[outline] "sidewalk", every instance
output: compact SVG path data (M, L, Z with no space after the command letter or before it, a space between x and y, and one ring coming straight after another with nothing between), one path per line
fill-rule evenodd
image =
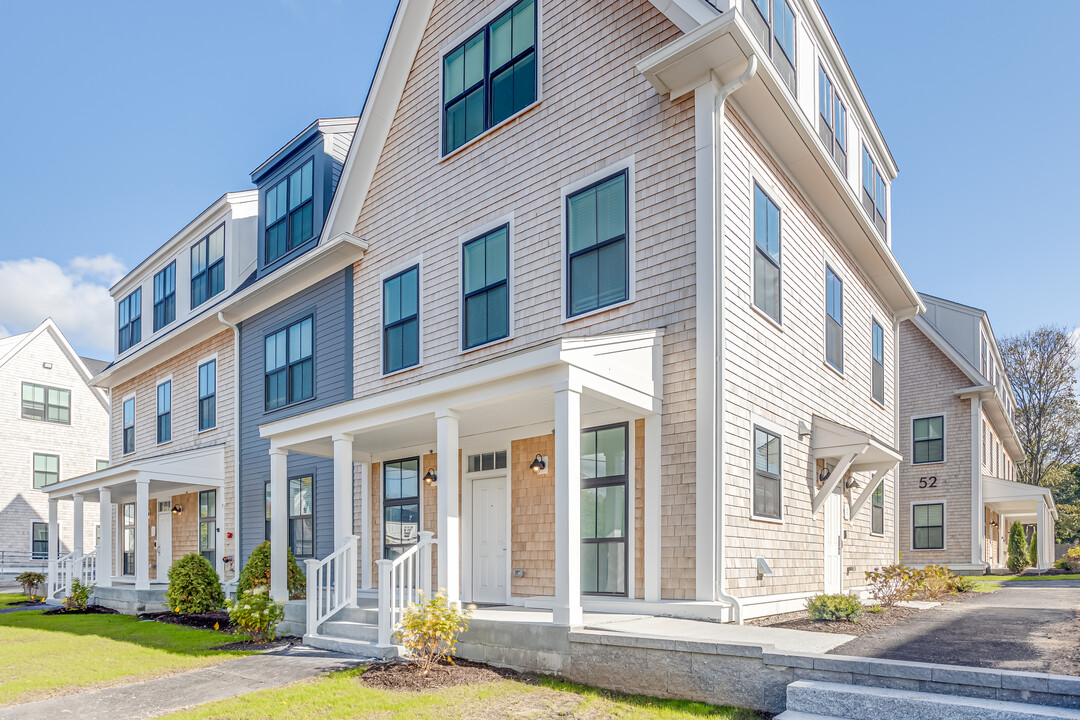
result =
M69 695L42 701L0 708L0 720L12 720L32 717L49 719L74 718L81 720L117 720L155 717L205 703L284 685L333 671L366 664L364 660L301 646L293 646L288 649L240 658L219 665L144 682Z

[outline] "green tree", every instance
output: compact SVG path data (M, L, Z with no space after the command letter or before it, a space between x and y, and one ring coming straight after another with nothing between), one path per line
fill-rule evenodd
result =
M1055 526L1056 541L1063 544L1076 542L1080 541L1080 465L1074 465L1062 481L1058 482L1050 487L1059 516Z
M1010 571L1018 575L1029 566L1029 561L1023 529L1019 522L1014 522L1010 529L1009 536L1007 565Z
M1032 535L1028 549L1028 555L1030 566L1038 566L1037 529L1033 529Z

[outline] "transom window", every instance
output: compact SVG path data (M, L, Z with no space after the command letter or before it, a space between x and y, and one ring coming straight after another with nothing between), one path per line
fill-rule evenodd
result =
M838 371L843 372L844 329L843 324L843 288L842 279L827 265L826 270L826 361Z
M419 267L415 266L384 281L383 288L383 373L389 373L419 364L419 290L418 285Z
M313 316L308 316L265 338L265 408L270 410L313 397L314 378L313 373Z
M445 56L443 62L443 154L449 153L533 103L537 97L536 27L536 0L521 0Z
M225 230L224 223L191 248L191 309L195 308L223 291L225 286L224 257L225 252L224 243Z
M780 212L778 207L759 186L755 184L754 199L754 237L755 241L754 264L754 302L756 306L776 321L780 323L781 277L780 259L781 257Z
M119 352L123 352L141 341L141 288L138 288L122 300L118 306L118 340Z
M871 497L871 533L877 535L884 535L884 482L880 482Z
M819 66L819 136L843 173L847 171L846 140L846 108L839 96L833 83L823 67Z
M884 338L882 325L872 320L872 398L879 403L884 404Z
M154 331L156 332L175 320L175 261L154 276Z
M944 462L944 416L933 416L935 417L918 418L913 421L913 462L916 464Z
M581 465L581 592L593 594L625 595L627 591L627 530L628 520L627 497L627 461L628 425L619 425L588 429L581 433L580 449Z
M59 469L60 459L58 455L51 454L33 453L33 487L36 489L45 487L59 482L60 477L60 473Z
M778 520L782 520L782 470L781 441L780 436L762 428L754 426L754 470L753 493L753 515L757 517Z
M913 506L913 548L917 550L939 550L944 548L943 520L944 516L942 503L934 503L930 504L918 504Z
M314 233L313 179L314 169L313 158L267 191L265 198L265 263L270 263L312 238Z
M467 472L471 473L503 469L507 467L507 451L494 451L490 452L470 455L467 459Z
M629 296L628 208L629 204L627 171L623 171L567 196L567 266L569 275L567 305L567 316L570 317L628 300Z
M135 451L135 398L131 397L123 402L122 411L122 448L123 454L128 454Z
M887 199L885 182L879 170L867 148L863 145L862 156L862 166L863 204L864 208L875 224L882 236L886 236Z
M419 470L420 462L419 458L412 458L383 463L384 507L384 559L394 559L419 540Z
M483 236L463 244L463 277L464 335L463 348L468 349L509 336L509 294L508 290L509 262L509 226L504 226Z
M298 557L314 557L313 492L313 478L311 474L289 479L289 543L294 555Z
M212 566L216 564L216 520L217 498L215 489L199 492L199 550L201 555L209 561Z
M70 407L71 403L70 390L50 387L31 383L22 382L22 407L21 414L22 418L61 424L70 424Z
M777 70L793 94L797 94L795 78L795 16L790 4L785 0L752 0L756 11L746 10L744 15L761 44L770 55Z
M162 383L157 386L157 414L156 425L157 443L160 444L171 441L171 379Z
M211 429L216 425L216 360L211 360L199 366L198 371L198 426L200 431Z

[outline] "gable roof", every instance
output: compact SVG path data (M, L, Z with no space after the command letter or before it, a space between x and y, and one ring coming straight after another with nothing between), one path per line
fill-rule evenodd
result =
M93 374L81 356L77 354L55 322L50 317L46 319L32 331L0 340L0 359L0 369L4 366L39 336L44 333L48 332L67 357L76 370L106 411L109 411L109 402L105 394L100 389L90 385ZM16 339L18 342L9 342Z

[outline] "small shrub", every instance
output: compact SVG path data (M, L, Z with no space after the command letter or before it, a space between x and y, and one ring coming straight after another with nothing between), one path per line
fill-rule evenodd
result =
M17 576L16 580L21 584L23 592L27 597L32 599L37 595L40 587L46 583L46 578L44 574L32 571L28 571Z
M870 613L878 614L886 612L886 608L880 604L876 604L866 609Z
M1017 574L1022 573L1029 565L1029 561L1027 547L1025 546L1023 529L1019 522L1014 522L1010 529L1009 536L1007 566L1012 573Z
M275 640L277 627L284 617L284 605L275 602L270 598L268 586L259 586L241 595L238 599L227 603L227 608L231 622L254 641L262 643Z
M236 592L238 597L260 586L271 587L271 547L269 541L265 541L254 549L240 573ZM301 599L305 597L305 590L306 584L305 577L290 548L287 553L287 567L288 573L287 586L290 599Z
M65 608L70 611L85 611L87 607L95 586L92 584L88 585L84 584L81 580L76 578L72 580L71 588L68 595L63 601Z
M208 560L198 553L190 553L172 565L168 573L169 585L165 596L169 606L177 613L188 613L197 614L209 612L220 608L225 603L225 598L218 575Z
M921 584L921 573L915 569L899 564L896 564L865 573L869 586L869 591L873 599L887 607L891 606L898 602L909 600L915 596Z
M855 596L844 594L822 594L807 599L808 617L813 620L846 620L850 622L858 622L864 612L864 608L860 600Z
M1063 569L1067 570L1074 573L1080 573L1080 547L1075 547L1070 549L1060 561L1063 565Z
M954 592L956 588L956 575L952 574L946 567L939 565L928 565L921 570L921 576L920 597L927 600L936 600L947 594Z
M426 674L444 658L449 659L454 654L458 636L468 628L474 605L463 609L457 604L450 604L442 591L425 600L421 592L420 602L408 606L403 613L401 626L397 634L398 640L416 660L422 674Z
M1028 547L1028 557L1030 565L1037 567L1039 563L1038 559L1037 538L1037 529L1033 530L1033 531L1029 546Z
M956 575L954 583L954 591L958 593L974 592L980 583L972 576Z

